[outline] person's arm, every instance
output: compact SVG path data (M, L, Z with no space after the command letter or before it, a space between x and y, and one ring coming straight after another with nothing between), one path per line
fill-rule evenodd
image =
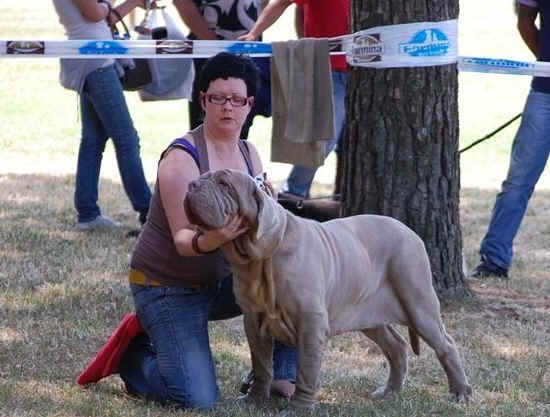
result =
M295 11L295 27L296 33L298 38L302 38L305 36L304 21L304 6L300 4L296 4Z
M86 19L92 22L98 22L104 20L109 14L110 6L105 2L98 3L96 0L73 0L73 2L78 8L84 17Z
M201 14L193 0L173 0L173 3L183 21L188 27L192 33L202 40L217 40L218 38L215 32L211 29L206 21Z
M237 40L246 41L254 41L260 38L263 32L267 29L281 16L284 11L292 2L291 0L271 0L262 11L256 22L248 34L240 36Z
M538 13L538 8L527 6L518 1L517 8L517 28L523 40L532 53L538 58L538 42L539 30L535 23Z
M112 8L123 18L131 12L137 7L145 8L144 0L127 0ZM110 23L114 23L118 20L117 15L113 13L109 17Z
M200 173L193 159L186 151L176 148L169 151L160 163L158 170L158 182L160 194L175 246L179 254L183 256L193 256L201 255L194 250L192 242L196 232L194 226L189 223L183 207L183 203L190 182L199 177ZM225 243L247 230L241 226L242 219L237 216L229 220L223 228L207 231L198 238L197 242L199 249L203 252L208 252L216 249Z

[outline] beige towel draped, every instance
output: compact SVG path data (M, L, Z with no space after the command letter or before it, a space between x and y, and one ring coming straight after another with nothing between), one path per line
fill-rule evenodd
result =
M271 75L272 89L272 108L273 120L271 160L316 168L324 163L327 141L335 137L333 114L332 85L328 38L303 38L299 40L272 43Z

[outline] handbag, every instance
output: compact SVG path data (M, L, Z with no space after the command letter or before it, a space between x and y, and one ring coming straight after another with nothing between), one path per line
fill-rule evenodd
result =
M143 58L137 59L126 58L116 60L122 66L124 73L120 78L122 86L125 91L135 91L140 89L151 83L152 79L151 68L150 70L148 59ZM113 39L118 40L127 40L131 39L130 33L127 26L120 15L116 10L111 8L110 11L115 14L118 20L112 28ZM120 22L125 32L121 34L117 26Z
M152 101L182 99L191 99L193 82L195 75L193 61L189 58L172 58L170 59L149 59L149 65L152 75L152 82L140 89L138 93L141 100L145 102ZM139 34L137 39L157 39L159 49L164 45L168 46L175 41L187 39L165 8L149 9L140 25L135 28ZM166 48L164 53L169 53L174 48Z

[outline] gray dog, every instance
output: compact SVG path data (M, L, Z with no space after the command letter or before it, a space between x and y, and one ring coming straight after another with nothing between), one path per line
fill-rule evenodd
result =
M373 397L380 398L402 390L407 375L407 344L391 324L407 325L413 352L419 353L419 336L433 348L447 375L450 392L456 400L469 400L472 394L454 341L446 332L440 316L440 306L433 287L429 260L422 240L411 230L397 220L385 216L363 215L337 219L322 223L297 217L280 206L246 174L235 170L221 170L204 174L190 185L184 204L189 221L204 230L222 227L230 216L239 212L250 229L221 248L233 267L235 296L244 313L244 325L251 352L254 379L248 395L256 402L269 398L272 375L272 338L297 347L299 360L295 393L289 407L313 408L319 377L324 347L328 337L348 331L359 330L379 345L389 363L390 371L386 384L373 392Z

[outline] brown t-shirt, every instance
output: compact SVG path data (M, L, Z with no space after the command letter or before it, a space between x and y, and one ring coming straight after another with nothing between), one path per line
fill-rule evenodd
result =
M151 201L147 220L140 234L133 252L130 264L131 268L139 270L149 278L168 286L181 287L200 284L205 285L214 283L219 280L228 277L231 273L230 266L220 249L207 255L187 257L182 256L177 252L162 202L157 178L154 192ZM182 138L173 141L161 155L160 161L171 147L178 147L190 153L197 163L201 174L209 170L209 161L201 125L191 132L195 142L195 147ZM245 140L240 140L239 146L247 165L250 175L253 175L253 171L248 147Z

